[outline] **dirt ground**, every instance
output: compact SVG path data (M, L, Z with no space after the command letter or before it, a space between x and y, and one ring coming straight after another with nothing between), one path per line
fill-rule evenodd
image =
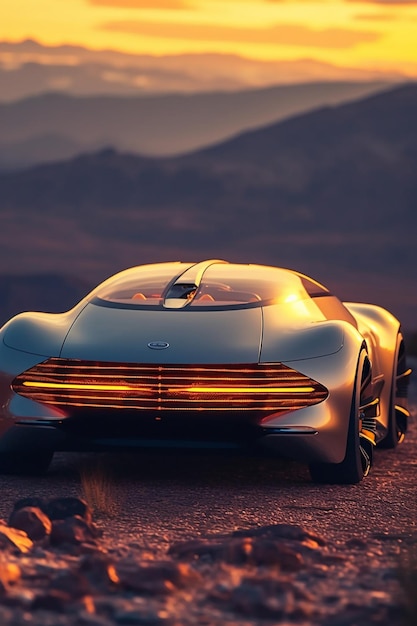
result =
M104 480L98 491L105 495L104 506L92 492L88 498L98 506L93 518L103 535L89 543L81 540L72 546L39 542L26 554L4 548L0 553L0 623L7 625L35 624L108 626L112 624L226 625L291 624L330 626L417 624L407 619L404 573L410 556L416 554L417 534L416 468L417 464L417 423L413 417L405 442L394 451L377 450L372 472L359 486L312 485L305 466L293 462L206 456L150 455L125 462L119 455L98 457L58 454L46 478L0 477L0 516L6 523L17 499L30 496L45 499L83 495L79 468L89 468ZM417 416L417 376L412 376L410 398L413 414ZM14 581L10 580L9 564L15 564L20 573Z

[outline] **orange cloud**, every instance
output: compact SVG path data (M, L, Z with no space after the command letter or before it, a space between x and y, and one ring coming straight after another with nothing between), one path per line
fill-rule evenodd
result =
M369 4L384 5L392 7L395 6L409 6L413 5L417 6L417 0L346 0L349 2L360 4L367 3Z
M359 14L355 15L353 19L357 20L361 20L373 22L391 22L396 19L399 19L398 16L391 14L393 13L364 14Z
M102 29L109 31L127 33L150 37L169 39L237 43L289 45L300 47L333 48L350 48L359 43L376 41L380 38L380 34L371 31L353 30L339 28L313 29L306 26L291 24L255 28L249 27L238 27L217 25L163 22L154 22L142 21L114 21L102 25Z
M175 10L192 8L192 4L186 0L88 0L89 4L97 6L109 6L115 8L138 9L162 9L167 10L171 9Z

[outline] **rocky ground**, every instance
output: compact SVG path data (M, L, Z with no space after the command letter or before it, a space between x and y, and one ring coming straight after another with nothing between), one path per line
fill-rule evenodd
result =
M166 475L166 469L141 478L137 475L117 480L117 495L124 498L121 506L108 485L97 486L108 500L108 509L99 506L98 493L86 492L97 511L93 516L89 507L72 493L75 479L71 469L60 469L68 460L58 459L47 482L1 477L0 532L0 625L62 626L161 625L247 626L264 625L334 626L417 625L417 606L412 607L417 591L417 509L415 484L417 425L413 420L405 443L395 451L378 451L372 475L357 486L312 486L304 469L290 463L289 469L273 471L264 463L265 476L261 479L247 473L244 487L239 472L208 484L205 464L196 467L197 476L186 476L189 464ZM417 395L414 377L411 391L414 414ZM259 465L247 464L244 471L250 472ZM223 464L217 472L231 466Z
M230 624L288 624L332 626L406 623L405 599L399 580L399 553L392 537L377 537L371 542L352 537L342 547L297 525L277 524L220 535L173 543L163 559L131 546L113 548L101 529L93 523L89 509L77 498L42 500L33 496L17 502L6 524L0 525L0 623L16 626L27 624L47 626L73 625L108 626L115 624L147 625Z

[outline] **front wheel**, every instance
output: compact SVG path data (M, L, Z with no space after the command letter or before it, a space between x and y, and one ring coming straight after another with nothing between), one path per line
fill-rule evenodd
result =
M28 475L36 475L45 473L48 469L53 457L53 451L47 450L41 450L36 452L21 451L19 452L0 452L0 473L3 474Z
M354 484L359 482L368 474L372 464L374 441L362 429L363 407L369 401L372 378L371 373L371 365L365 350L362 350L359 356L355 380L355 385L352 400L349 422L345 457L341 463L312 463L309 467L312 480L317 483L338 484Z

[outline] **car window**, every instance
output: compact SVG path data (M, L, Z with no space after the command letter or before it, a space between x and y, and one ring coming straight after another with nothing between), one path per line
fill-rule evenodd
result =
M136 304L146 306L150 306L161 305L164 292L175 276L185 270L189 265L178 263L178 271L173 270L173 263L165 263L142 266L125 271L106 281L94 294L94 296L108 302L124 304Z
M162 263L134 268L120 273L102 284L92 295L95 302L112 306L156 307L185 308L259 306L263 304L289 303L310 298L308 291L318 290L318 284L311 280L311 286L305 277L289 270L265 266L221 263L213 263L203 272L201 280L197 285L182 282L181 276L187 277L186 271L193 264L177 263Z
M294 273L284 270L254 265L232 265L214 264L209 267L204 274L199 288L190 305L191 307L200 306L228 306L232 305L270 302L281 303L295 301L309 297L300 278Z

